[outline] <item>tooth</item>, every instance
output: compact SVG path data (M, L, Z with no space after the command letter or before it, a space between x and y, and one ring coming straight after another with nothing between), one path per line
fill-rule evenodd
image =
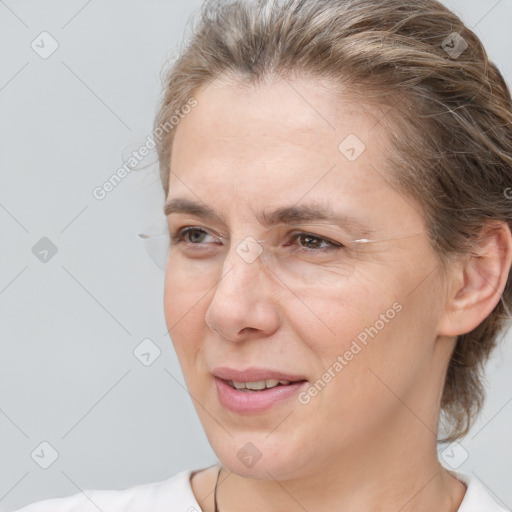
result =
M275 387L280 384L283 385L289 385L292 381L285 380L269 379L255 382L240 382L230 381L233 387L238 390L260 390L269 389Z
M257 382L249 382L245 383L245 387L248 389L255 390L261 390L265 388L265 381L259 381Z

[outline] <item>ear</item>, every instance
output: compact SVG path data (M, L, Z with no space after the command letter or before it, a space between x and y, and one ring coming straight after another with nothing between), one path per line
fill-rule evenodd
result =
M439 335L456 336L470 332L478 326L493 310L499 301L507 283L512 261L512 236L509 226L504 222L494 223L483 228L474 253L463 258L451 268L451 282L444 315L440 324Z

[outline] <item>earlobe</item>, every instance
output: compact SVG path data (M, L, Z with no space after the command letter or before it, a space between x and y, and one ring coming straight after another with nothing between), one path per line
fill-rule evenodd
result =
M461 335L472 331L491 313L499 301L507 283L512 261L512 236L509 226L504 222L484 228L481 235L474 253L463 260L454 268L453 285L449 290L445 313L440 326L439 335L452 336Z

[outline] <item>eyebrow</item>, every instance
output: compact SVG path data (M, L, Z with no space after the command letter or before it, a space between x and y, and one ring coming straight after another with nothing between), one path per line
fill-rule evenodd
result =
M262 211L256 216L259 223L266 227L272 227L281 224L297 224L318 221L326 221L352 231L363 231L367 234L371 234L375 231L368 224L351 216L336 213L329 204L322 202L314 201L307 204L296 205L280 207L272 211ZM174 214L187 214L212 221L216 221L225 225L227 224L224 217L203 203L188 199L179 197L168 200L164 207L164 212L166 216Z

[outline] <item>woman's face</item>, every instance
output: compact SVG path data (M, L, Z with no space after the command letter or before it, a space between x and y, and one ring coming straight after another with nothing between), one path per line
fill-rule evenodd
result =
M171 163L168 225L173 239L167 263L165 289L165 320L200 419L211 444L222 463L235 473L263 478L290 478L316 471L337 460L374 454L383 436L407 438L404 432L433 442L439 395L448 351L435 343L444 299L438 262L428 243L420 207L389 184L389 172L383 167L388 143L376 110L373 117L348 98L335 99L319 82L305 79L248 87L228 80L215 82L196 95L198 105L177 126ZM261 388L265 379L268 390L238 390L233 386ZM315 212L317 208L330 209L325 219ZM369 243L353 243L358 239L382 240ZM285 215L271 217L278 210ZM197 228L183 234L186 227Z

